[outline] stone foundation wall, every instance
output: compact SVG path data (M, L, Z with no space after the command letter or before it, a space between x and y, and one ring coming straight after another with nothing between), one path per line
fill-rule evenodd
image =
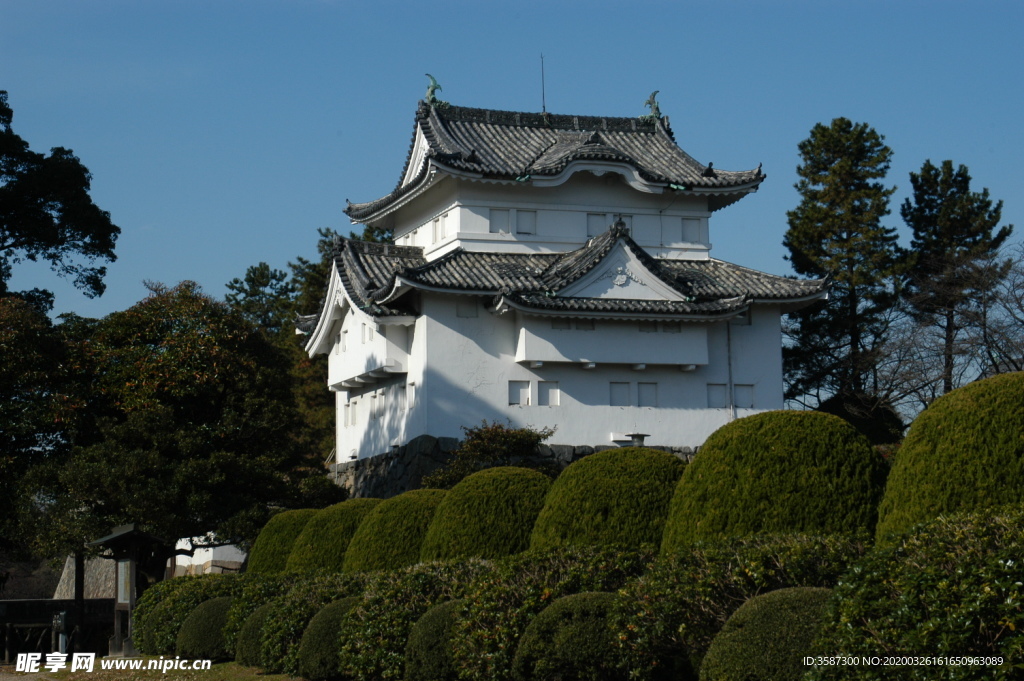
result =
M423 477L446 464L461 442L454 438L437 438L427 435L421 435L403 446L396 447L393 451L330 466L332 478L353 497L388 498L406 491L419 488ZM532 462L554 464L562 469L584 457L599 451L617 448L613 446L561 445L550 445L540 444L532 457L512 461L511 465L527 464ZM669 452L688 463L697 451L690 447L650 446L650 448Z

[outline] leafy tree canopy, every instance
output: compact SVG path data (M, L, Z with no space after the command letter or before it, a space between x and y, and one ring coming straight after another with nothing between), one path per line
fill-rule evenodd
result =
M882 226L881 219L889 213L888 202L895 188L882 184L893 154L881 135L866 124L837 117L830 125L816 124L808 139L798 145L802 161L798 168L801 203L788 214L789 227L784 239L794 271L802 275L832 278L830 301L796 314L788 330L791 342L786 355L788 397L870 392L872 377L886 331L886 315L897 300L893 284L901 270L902 255L894 228Z
M167 539L213 534L220 541L243 542L253 537L266 520L268 502L289 503L297 494L291 473L297 459L289 436L297 422L280 353L252 324L226 306L203 294L195 284L186 282L172 288L154 286L149 297L129 309L98 320L70 320L65 324L70 365L82 385L83 404L74 425L74 449L60 465L37 466L25 479L25 525L42 553L55 556L105 534L114 525L133 522Z
M1013 231L1013 225L1000 226L1002 201L993 203L986 188L978 193L970 189L971 178L967 166L959 165L955 170L950 159L935 167L930 160L924 163L919 173L910 173L913 195L902 203L901 216L912 230L911 263L907 279L907 303L921 324L937 328L941 336L940 353L942 394L955 388L956 363L962 353L958 346L962 331L986 322L987 309L1001 282L1008 274L1010 263L997 257L999 250Z
M55 146L48 156L31 151L27 142L11 130L13 112L8 103L7 91L0 91L0 294L6 293L13 265L26 260L46 260L60 276L71 277L75 286L92 298L104 292L105 267L95 265L99 261L115 261L114 248L120 229L111 222L110 215L96 206L89 196L91 174L70 150Z

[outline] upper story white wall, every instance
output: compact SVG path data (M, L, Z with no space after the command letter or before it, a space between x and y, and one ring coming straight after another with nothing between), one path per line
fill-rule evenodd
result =
M705 199L673 193L649 194L630 188L617 173L607 173L599 177L587 172L580 172L558 187L542 187L444 178L418 200L396 212L394 219L396 244L424 247L426 258L432 259L458 247L476 251L563 252L579 247L589 238L607 230L620 214L630 228L633 239L655 257L707 259L711 245L708 223L710 216Z

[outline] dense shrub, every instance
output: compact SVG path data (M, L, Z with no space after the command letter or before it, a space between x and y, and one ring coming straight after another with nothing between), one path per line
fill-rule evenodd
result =
M277 574L284 571L295 541L305 526L317 513L317 509L301 509L281 512L271 518L260 532L248 556L247 574Z
M152 655L173 655L176 648L178 634L182 624L189 615L200 603L216 597L236 595L239 591L241 584L238 576L210 574L206 575L171 578L151 587L144 592L133 615L133 642L140 651Z
M669 453L651 449L629 447L604 451L587 457L569 466L553 484L532 532L531 549L545 549L566 546L586 546L659 544L675 486L686 467L684 463Z
M207 600L196 607L183 622L177 636L176 647L176 655L193 659L208 659L215 662L224 661L230 658L224 646L222 630L225 623L232 598L228 595Z
M234 643L235 659L241 665L253 667L261 667L264 663L262 653L262 643L263 629L273 610L273 602L267 602L251 612L236 635Z
M711 435L682 477L676 489L664 535L663 550L670 553L698 540L778 532L841 533L861 528L874 529L878 504L885 486L886 462L850 424L835 416L809 411L777 411L757 414L733 421Z
M504 681L512 678L512 661L519 639L533 617L558 597L586 591L614 591L646 570L653 557L653 548L642 550L623 550L608 548L582 547L542 551L530 551L495 561L494 572L474 582L465 595L468 603L462 617L455 623L452 634L452 657L463 678L481 681Z
M826 604L832 591L826 588L796 587L769 592L752 598L737 609L713 640L701 666L700 681L734 681L753 678L763 681L800 681L808 668L803 662L820 628Z
M368 581L362 599L343 621L340 636L341 672L353 678L378 680L402 678L404 674L405 650L410 630L419 618L432 606L441 602L462 597L471 582L490 571L488 564L478 559L455 563L425 563L403 569L376 573Z
M991 664L946 666L866 667L834 669L819 666L809 677L817 681L840 679L873 680L1000 680L1019 679L1024 662L1024 575L1021 562L1024 551L1024 510L1019 505L995 511L940 517L916 529L895 546L875 550L841 578L830 603L814 654L835 655L903 656L908 655L1003 657L1006 666L999 668Z
M423 486L429 488L450 489L468 476L482 469L498 466L525 466L529 464L539 444L554 433L554 429L513 428L500 423L489 423L485 420L477 427L463 427L465 437L446 465L425 476L422 481ZM557 466L539 466L542 472L557 476Z
M411 628L405 652L405 681L458 681L458 674L451 656L451 632L460 610L465 607L466 601L462 598L441 603L428 609Z
M683 552L660 556L647 572L621 589L610 618L623 653L623 663L634 679L666 679L692 679L713 638L739 605L759 593L792 586L832 587L852 563L864 555L867 542L847 537L818 537L790 534L785 535L749 537L711 544L698 544Z
M422 543L437 507L446 494L444 490L425 489L410 491L379 503L365 517L353 536L344 560L344 572L396 569L416 564L419 560Z
M358 498L345 501L319 511L305 526L295 541L287 561L286 572L311 573L321 571L341 572L344 562L344 558L349 544L358 527L368 512L372 510L381 500L366 498Z
M241 585L237 594L230 607L224 631L225 645L228 651L237 654L236 645L236 639L251 615L260 607L273 599L286 593L291 583L291 578L280 575L268 575L245 573L240 578ZM256 647L260 642L257 638Z
M438 506L423 543L420 556L423 561L456 559L470 557L495 558L521 552L528 548L531 531L551 484L551 479L541 473L529 469L510 467L500 467L483 470L468 476L450 490Z
M342 621L349 612L362 598L351 596L333 602L322 608L310 621L302 637L298 652L299 672L301 677L310 681L330 681L341 678L339 670L338 644Z
M588 592L560 597L555 600L535 617L521 637L513 663L514 676L519 681L546 681L551 678L564 681L626 681L625 671L617 668L615 642L607 618L614 597L612 593Z
M895 541L895 537L918 523L933 519L941 514L984 509L1020 501L1024 487L1024 372L1001 375L967 385L935 400L913 423L896 459L880 509L877 535L880 541Z
M270 613L262 629L261 654L264 670L273 673L286 672L296 676L299 672L299 647L304 632L313 616L329 603L344 597L355 596L361 592L365 579L360 576L327 573L315 576L297 576L292 586L285 595L276 598L270 602Z

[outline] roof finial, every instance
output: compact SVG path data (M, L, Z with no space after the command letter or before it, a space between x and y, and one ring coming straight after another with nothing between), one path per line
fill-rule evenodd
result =
M441 103L437 98L435 93L442 90L441 87L433 76L428 73L426 75L430 80L425 97L427 104L432 106Z
M650 113L642 116L639 118L656 120L660 119L662 116L656 97L661 90L655 90L644 103L644 106L650 108Z

